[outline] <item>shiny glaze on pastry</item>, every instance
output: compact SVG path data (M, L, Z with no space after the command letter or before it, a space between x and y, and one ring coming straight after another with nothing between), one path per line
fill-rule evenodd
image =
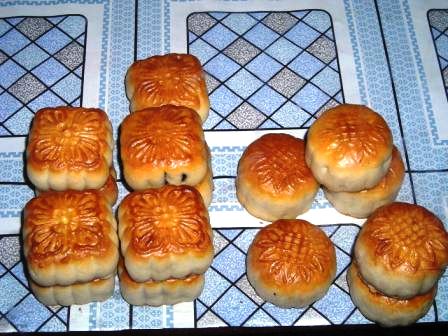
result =
M436 216L423 207L417 205L398 202L378 208L368 219L361 232L366 244L372 247L375 255L378 259L378 263L391 270L398 269L407 273L414 273L422 270L437 271L448 265L448 233L446 232L442 223Z
M67 192L46 192L33 199L26 205L25 210L24 234L25 254L28 262L40 268L44 268L52 264L67 264L74 260L80 260L94 256L99 257L108 253L112 249L117 249L116 240L110 238L115 235L115 223L110 221L113 217L99 194L94 192L65 191Z
M127 86L127 95L132 104L132 110L136 111L147 107L160 106L169 104L188 107L194 110L198 109L201 103L200 96L207 92L201 64L195 56L186 54L169 54L161 56L154 56L147 59L138 61L133 64L128 71L126 78Z
M310 189L317 189L318 185L311 172L305 162L305 148L304 141L287 134L268 134L261 137L250 144L243 154L238 167L239 174L242 174L239 178L243 179L266 192L272 195L282 194L283 195L294 195L301 190L305 188Z
M106 182L98 191L101 194L106 198L109 203L109 204L113 205L116 203L118 196L118 189L116 179L117 177L115 169L112 166L110 169L110 173Z
M29 136L27 150L27 162L37 169L49 168L53 171L68 170L76 171L83 170L96 170L106 162L107 166L110 165L113 143L110 123L105 112L99 109L68 107L58 107L54 108L45 108L38 111L35 116Z
M321 229L303 220L279 220L260 230L253 242L251 248L251 256L250 261L259 272L261 277L268 283L274 283L278 285L295 286L293 285L303 283L309 285L316 281L320 282L324 279L334 276L335 266L335 249L330 240Z
M199 117L194 111L188 108L169 105L156 108L148 108L134 113L125 118L121 127L121 157L126 159L126 164L139 167L143 165L158 166L164 166L173 168L186 165L194 160L194 156L198 153L206 159L206 149L204 145L203 133Z
M361 166L365 167L376 166L379 158L384 159L390 155L392 148L392 135L390 130L384 119L377 113L365 106L347 104L343 104L324 112L314 123L310 128L308 134L308 143L329 163L336 164L338 168Z
M147 256L164 256L170 254L183 254L192 250L203 251L208 249L211 244L211 230L208 220L207 212L200 195L193 187L185 186L174 186L168 185L158 189L150 189L140 192L133 192L125 198L120 206L120 227L122 227L121 223L126 222L126 227L121 229L130 231L131 240L130 245L137 254Z

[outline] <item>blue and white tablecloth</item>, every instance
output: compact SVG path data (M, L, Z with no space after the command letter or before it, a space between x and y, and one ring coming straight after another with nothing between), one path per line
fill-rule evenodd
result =
M337 213L320 193L309 212L301 217L321 226L336 245L338 265L337 276L327 295L323 299L304 309L281 309L265 302L254 293L245 276L245 253L257 230L263 223L247 214L236 200L234 184L237 162L246 145L265 132L286 132L303 137L307 129L324 110L344 102L367 104L382 114L392 128L395 143L405 159L407 175L398 199L421 204L436 213L447 226L448 208L448 2L440 0L313 0L291 1L284 0L212 1L186 0L119 1L115 0L0 1L0 331L52 331L190 327L358 324L369 323L351 303L345 279L352 243L363 222ZM34 195L24 178L23 150L30 123L35 112L42 107L63 105L97 107L106 110L112 121L116 139L118 124L130 112L124 92L124 74L134 60L168 52L190 52L200 59L206 72L211 104L210 116L205 124L207 141L212 151L215 189L212 204L209 209L215 236L216 258L207 274L204 292L197 301L158 308L129 306L121 297L117 288L113 297L105 302L73 307L44 307L30 294L20 258L19 230L22 207ZM437 300L423 322L448 321L448 274L440 279ZM120 182L120 199L127 193Z

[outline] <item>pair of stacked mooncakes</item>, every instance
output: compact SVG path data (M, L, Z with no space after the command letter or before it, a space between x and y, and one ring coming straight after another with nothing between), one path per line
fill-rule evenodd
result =
M391 131L383 118L366 106L343 104L326 112L313 123L307 134L306 161L317 181L322 185L326 197L339 212L356 218L365 218L377 208L394 200L399 192L404 176L404 166L399 152L393 144Z
M210 203L213 186L209 151L204 138L202 123L207 117L209 105L201 64L194 56L172 54L163 56L156 56L134 63L128 71L126 78L126 91L131 104L131 114L124 119L120 131L120 151L125 181L134 191L127 195L120 205L118 215L122 259L119 265L119 273L121 292L125 300L134 305L161 305L193 300L201 293L204 283L204 273L210 265L214 255L211 230L207 209Z
M27 175L36 188L37 197L33 198L26 206L24 212L23 236L24 252L30 277L29 281L32 291L39 300L48 305L61 305L82 304L92 301L103 300L112 295L118 259L118 249L117 226L111 208L117 197L117 189L112 162L112 152L113 144L111 126L106 113L98 109L90 109L61 107L43 109L37 112L30 131L27 147Z
M207 207L211 201L213 186L210 152L204 138L202 124L208 116L209 106L208 94L201 65L195 56L184 54L169 54L161 56L155 56L134 63L129 69L126 76L126 93L130 103L131 114L125 118L121 126L120 146L124 177L129 186L134 190L142 190L148 188L157 188L166 184L194 186L201 194Z
M374 211L364 224L355 243L353 261L347 273L347 280L352 300L362 313L371 320L386 326L406 325L416 321L427 313L432 304L437 291L437 282L448 264L448 234L445 230L442 222L433 214L421 206L405 203L396 202L381 207Z

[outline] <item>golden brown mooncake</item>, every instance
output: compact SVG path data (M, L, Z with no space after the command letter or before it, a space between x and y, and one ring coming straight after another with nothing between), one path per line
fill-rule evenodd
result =
M195 274L181 279L174 278L162 281L157 281L149 280L145 282L136 282L130 277L121 261L118 268L120 284L120 290L124 300L133 305L148 305L153 306L170 305L182 302L192 301L200 295L203 289L204 283L204 274L199 275Z
M208 214L201 196L194 187L167 185L161 188L129 193L121 203L118 213L119 229L119 235L125 266L130 276L137 282L144 282L150 280L160 281L172 278L183 278L192 274L203 274L212 262L213 256L212 230L209 223Z
M135 190L142 190L148 188L157 188L167 184L179 185L184 184L193 186L201 182L206 175L208 162L207 146L204 140L204 135L199 118L195 112L189 108L170 105L141 110L127 116L121 125L120 146L124 177L129 186Z
M423 207L418 205L395 202L379 208L370 216L364 224L355 243L354 252L361 275L367 282L386 295L403 299L426 293L434 286L448 264L448 235L441 221L432 213Z
M426 315L432 304L437 291L437 284L426 293L407 299L399 299L386 296L371 286L367 284L360 274L355 263L352 263L347 273L347 280L349 287L351 298L354 303L365 317L386 327L401 326L412 324L422 317Z
M116 181L116 173L115 169L111 166L110 168L110 172L105 184L100 188L97 190L104 198L105 196L106 201L112 206L116 203L118 196L118 189ZM36 196L41 195L42 191L35 189Z
M285 220L281 219L265 227L258 232L249 248L246 263L248 280L260 297L282 308L304 307L321 298L325 295L332 282L336 272L336 260L335 249L331 241L321 229L303 220Z
M365 106L360 105L342 104L323 113L313 124L308 131L306 147L306 162L311 169L316 179L329 190L338 191L355 192L372 188L377 185L387 172L390 166L392 151L392 134L385 120L377 113Z
M29 280L29 284L32 291L35 296L39 301L48 306L53 306L58 305L65 306L86 304L90 302L104 301L113 295L115 280L115 274L105 279L97 279L83 283L76 283L71 285L61 286L58 285L46 287L40 286L30 279Z
M391 164L386 174L377 185L370 189L363 190L359 192L334 192L327 189L323 188L326 197L335 208L336 209L343 214L359 218L366 218L375 210L381 206L393 202L397 196L403 182L405 170L401 156L397 148L393 147Z
M126 77L126 93L131 104L130 111L135 111L150 107L155 107L169 104L173 105L189 107L197 112L203 122L207 119L209 108L209 100L203 72L200 62L195 56L187 54L169 54L161 56L153 56L147 59L136 61L128 70Z
M115 274L118 260L118 247L117 226L109 203L96 191L66 191L64 192L45 192L29 201L25 207L24 214L23 233L24 253L29 273L33 281L42 286L68 285L106 278Z
M43 191L50 190L62 191L70 189L75 190L97 189L104 185L109 174L109 170L112 160L113 141L111 124L105 112L99 109L75 107L57 107L55 108L45 108L38 111L35 115L29 135L26 153L26 164L27 174L31 182L38 189Z
M243 154L239 162L236 180L236 191L239 202L254 216L264 220L273 221L281 218L292 219L309 209L318 190L319 186L305 162L305 146L304 141L287 134L267 134L259 138L249 145Z

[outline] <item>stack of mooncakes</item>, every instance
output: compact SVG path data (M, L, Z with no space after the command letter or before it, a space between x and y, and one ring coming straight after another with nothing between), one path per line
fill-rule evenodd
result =
M200 194L195 188L183 185L179 186L167 185L163 187L132 192L126 196L120 205L118 213L119 231L123 260L119 268L120 285L123 298L128 302L135 305L149 305L158 306L164 304L173 304L184 301L190 301L198 297L202 290L204 283L204 273L208 268L212 261L214 253L212 239L212 232L208 217L208 213Z
M209 102L203 71L199 60L194 56L186 54L168 54L134 62L126 74L126 93L129 100L131 113L123 122L121 128L121 156L125 180L132 189L158 188L166 184L195 186L202 196L206 205L210 205L213 186L210 152L204 138L202 124L208 116Z
M46 191L88 190L89 189L98 190L108 201L112 206L116 201L118 192L116 182L116 173L112 162L113 140L111 124L106 113L99 109L75 107L42 108L35 115L29 135L26 156L26 162L27 176L36 189L36 195Z
M355 243L353 261L347 273L347 279L352 300L364 316L385 326L407 325L416 321L427 313L433 303L437 290L438 279L442 276L448 263L448 234L440 220L432 213L423 207L418 205L395 202L379 208L370 216L364 224Z
M43 109L37 112L30 131L26 152L27 174L38 195L27 203L24 212L23 235L25 257L28 270L30 287L37 298L46 305L63 305L82 304L92 301L102 301L112 295L118 259L118 238L116 232L117 227L111 208L117 197L117 190L112 162L113 143L111 125L105 112L98 109L58 107Z
M404 178L404 166L399 152L394 146L391 132L385 120L377 113L364 105L342 104L323 113L313 124L307 133L306 150L306 161L317 181L322 185L326 197L339 212L353 217L364 218L368 216L376 209L395 200Z
M208 115L209 103L202 68L198 60L192 55L169 54L162 56L156 56L134 63L128 71L126 78L126 92L131 104L131 114L124 119L120 131L120 150L125 182L133 190L121 203L118 214L122 259L119 266L120 287L124 299L134 305L151 305L155 306L193 300L201 293L204 283L204 273L212 262L213 254L212 232L207 210L211 200L213 185L209 150L205 141L202 123Z

